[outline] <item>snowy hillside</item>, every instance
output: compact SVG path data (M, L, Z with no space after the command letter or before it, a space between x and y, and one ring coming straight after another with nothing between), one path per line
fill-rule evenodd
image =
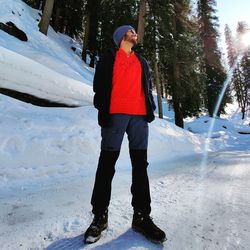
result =
M39 32L37 19L39 19L38 11L29 7L20 0L12 0L8 1L0 0L1 7L0 12L0 22L12 22L20 29L25 32L28 38L28 42L22 42L16 38L0 30L0 88L12 89L56 102L63 103L74 106L79 106L90 105L92 98L92 88L90 87L93 76L93 70L81 61L78 55L72 53L71 46L72 40L64 36L55 33L50 27L48 37Z
M97 123L97 113L92 104L92 85L94 70L89 68L70 48L72 41L69 37L55 33L50 27L48 37L39 32L37 26L38 11L29 7L20 0L0 0L0 22L12 21L16 26L27 34L28 42L22 42L0 30L0 88L7 88L26 93L53 101L80 107L72 108L49 108L35 106L0 94L0 235L1 249L7 250L20 249L46 249L50 250L105 249L121 250L134 249L167 249L171 250L190 249L249 249L250 173L250 136L238 133L244 131L249 131L249 116L244 122L238 118L239 112L235 106L228 106L228 114L215 122L211 140L206 140L208 130L212 119L205 116L198 119L190 118L185 121L185 130L178 128L172 123L173 113L164 102L164 119L157 119L149 125L149 173L152 197L152 215L155 220L166 232L168 241L161 245L155 245L131 230L132 209L130 203L131 166L129 161L128 144L125 136L120 157L117 164L109 215L109 226L98 243L86 247L82 242L82 235L91 221L90 199L100 148L100 128ZM201 164L203 156L207 157L207 165L201 168ZM203 152L206 147L209 152Z

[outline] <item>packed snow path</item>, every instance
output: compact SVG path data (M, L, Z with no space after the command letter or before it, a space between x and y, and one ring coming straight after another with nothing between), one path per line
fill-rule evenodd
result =
M160 246L154 245L130 229L132 210L130 203L129 187L131 178L129 173L117 173L114 180L112 201L110 206L109 219L109 228L103 234L102 238L96 244L84 246L82 242L82 234L91 221L91 217L89 201L93 180L82 177L76 180L62 184L55 183L43 190L34 190L34 192L22 192L14 197L5 197L1 203L0 231L1 245L2 249L41 249L45 248L49 250L64 249L125 249L241 249L250 249L250 154L249 144L209 154L207 163L206 172L201 180L200 165L200 157L192 157L166 163L165 171L161 171L160 176L150 168L152 201L152 216L157 224L167 233L168 241Z

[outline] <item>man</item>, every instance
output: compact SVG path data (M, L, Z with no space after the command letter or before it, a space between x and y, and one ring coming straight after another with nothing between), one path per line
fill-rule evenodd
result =
M101 127L101 149L91 201L94 217L93 221L85 233L84 238L84 243L94 243L100 238L101 232L107 228L108 222L108 209L111 193L111 185L115 170L115 164L119 155L122 142L125 132L127 133L129 142L129 150L132 166L132 184L131 188L132 198L132 204L134 211L132 226L134 230L141 233L153 241L162 243L165 239L165 233L155 225L149 215L151 211L150 203L151 203L148 177L147 170L148 122L154 121L154 114L155 106L152 94L151 78L148 64L145 58L138 54L132 51L132 47L137 44L137 35L134 28L129 25L124 25L117 28L113 35L113 39L119 50L110 50L103 55L97 66L94 78L94 105L98 110L98 122Z

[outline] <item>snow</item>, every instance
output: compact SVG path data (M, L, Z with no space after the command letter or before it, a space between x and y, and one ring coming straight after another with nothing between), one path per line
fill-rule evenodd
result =
M46 66L40 64L28 58L13 52L4 48L1 48L0 67L1 67L0 74L0 82L2 88L13 89L21 92L26 93L45 99L60 103L63 103L74 106L79 106L90 105L92 95L92 91L90 87L80 82L68 77L62 75L50 69Z
M75 106L82 106L91 104L92 92L91 83L93 79L93 70L81 61L78 55L72 52L71 47L71 40L61 35L56 34L51 27L49 30L49 38L38 31L37 20L39 18L38 11L31 8L21 1L7 1L0 0L1 7L0 14L0 22L5 22L12 21L17 27L25 32L28 38L28 42L21 42L16 38L9 35L1 30L0 31L0 87L12 89L46 99L53 101Z
M89 68L69 47L76 42L64 35L55 33L50 27L48 38L40 33L35 22L39 12L32 9L19 0L0 1L0 22L12 21L28 35L28 42L22 42L0 30L0 87L9 88L78 107L74 108L49 108L34 106L0 94L0 235L1 249L115 249L250 249L249 231L250 225L250 142L249 135L238 132L249 131L249 116L242 122L237 105L228 105L227 114L216 120L211 139L207 138L207 132L212 121L210 117L190 118L185 120L185 129L180 129L173 124L173 113L164 101L164 119L157 119L149 125L150 129L149 140L149 172L152 201L152 218L166 232L168 241L161 245L155 245L131 229L132 210L130 189L131 181L131 169L129 158L127 138L124 138L121 153L116 166L116 173L113 183L112 197L109 212L109 225L98 242L92 245L82 244L83 234L92 219L90 200L100 148L100 129L97 123L97 113L92 104L92 83L94 70ZM206 165L201 167L202 157L207 153ZM204 146L209 142L209 147Z

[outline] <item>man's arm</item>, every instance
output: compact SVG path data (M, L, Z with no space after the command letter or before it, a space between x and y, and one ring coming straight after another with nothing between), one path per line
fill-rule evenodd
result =
M104 71L103 67L104 65L104 57L101 57L96 66L96 67L93 83L93 90L96 94L97 93L100 87L101 78L103 77Z
M102 56L98 62L96 66L96 68L93 83L93 91L95 92L94 99L94 107L99 110L100 110L101 106L101 102L100 98L102 93L103 83L105 75L105 56Z
M156 104L155 104L152 92L152 87L153 89L152 84L152 78L150 68L148 62L147 63L148 68L149 80L149 97L152 104L152 107L155 112L156 108Z

